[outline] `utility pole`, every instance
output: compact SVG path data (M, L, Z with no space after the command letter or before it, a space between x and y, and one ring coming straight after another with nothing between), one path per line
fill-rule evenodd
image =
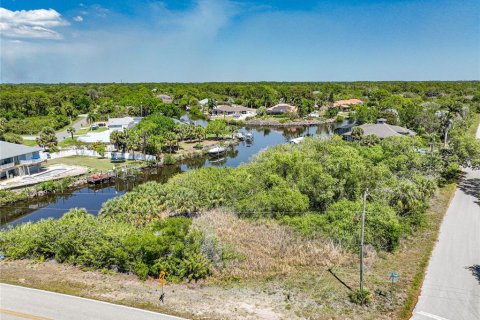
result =
M366 200L368 189L366 189L363 196L363 205L361 223L361 240L360 261L360 291L363 291L363 273L364 265L363 261L364 253L364 230L365 222L366 204Z

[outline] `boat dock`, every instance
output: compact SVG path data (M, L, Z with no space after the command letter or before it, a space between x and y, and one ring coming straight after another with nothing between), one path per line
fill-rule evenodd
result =
M87 177L87 182L90 184L96 184L105 182L110 181L115 179L115 174L112 172L108 172L106 173L94 174L94 175Z

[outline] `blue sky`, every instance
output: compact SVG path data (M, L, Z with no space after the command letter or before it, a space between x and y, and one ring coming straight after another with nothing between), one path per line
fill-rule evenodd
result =
M415 1L405 0L272 1L206 0L184 1L141 1L112 0L104 1L2 0L0 12L0 82L180 82L225 81L345 81L368 80L480 80L480 2L468 0L462 1L430 0Z

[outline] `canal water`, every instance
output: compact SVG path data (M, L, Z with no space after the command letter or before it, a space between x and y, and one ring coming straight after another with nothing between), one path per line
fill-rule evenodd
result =
M148 168L135 175L135 179L119 179L113 182L92 186L86 186L76 189L32 199L27 201L21 201L9 206L0 207L0 225L15 225L30 221L34 222L49 217L58 218L72 208L84 208L92 214L97 214L104 202L110 199L121 195L130 190L136 185L149 181L165 182L172 176L182 172L203 167L236 167L251 160L254 155L271 146L289 142L293 138L304 136L318 136L326 139L332 136L334 130L339 124L324 124L319 126L305 127L261 128L241 128L239 132L251 132L254 137L253 142L249 143L244 141L233 147L223 156L213 158L207 156L181 161L174 165L157 168Z

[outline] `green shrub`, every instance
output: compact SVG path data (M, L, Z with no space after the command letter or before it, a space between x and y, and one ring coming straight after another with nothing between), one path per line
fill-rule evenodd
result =
M351 249L357 251L359 247L359 240L360 236L362 203L359 201L355 202L343 200L330 206L324 214L310 214L303 216L288 218L283 218L283 222L292 227L296 230L307 236L317 236L322 235L334 240ZM399 219L392 208L378 203L368 203L365 218L365 229L364 238L365 244L370 244L379 250L393 251L398 245L402 231L402 227Z
M210 261L202 255L200 248L202 233L188 231L192 220L185 218L172 218L146 226L135 226L129 223L115 220L98 218L80 209L73 209L57 220L49 219L40 221L36 223L27 223L1 231L0 238L0 250L4 253L6 258L15 259L54 259L59 262L66 263L99 269L117 270L121 272L131 272L144 279L148 276L157 276L161 270L166 272L170 280L177 281L184 279L190 279L195 280L205 278L209 273Z
M351 302L360 305L368 305L371 303L372 297L371 293L366 289L361 290L359 289L350 293L349 296Z
M22 200L28 199L28 194L26 190L19 192L8 190L0 190L0 206L2 206Z
M163 163L166 165L172 165L176 163L176 160L174 156L170 154L165 154L164 157Z

